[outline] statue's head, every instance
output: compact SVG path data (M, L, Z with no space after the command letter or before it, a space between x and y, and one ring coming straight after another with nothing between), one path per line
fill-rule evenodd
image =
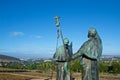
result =
M69 39L68 38L64 38L64 44L69 44Z
M91 46L92 44L93 46L91 49L92 52L95 53L96 56L99 60L99 58L102 54L102 43L101 39L98 34L97 30L94 28L90 28L88 31L88 38L91 40L87 42L91 42ZM88 48L88 50L89 50L89 49Z
M88 38L94 38L96 36L97 32L95 28L90 28L88 31Z

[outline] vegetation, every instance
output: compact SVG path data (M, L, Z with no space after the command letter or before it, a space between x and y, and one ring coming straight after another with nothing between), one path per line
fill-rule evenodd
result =
M3 80L23 80L38 79L40 78L40 80L43 80L43 78L50 78L52 75L55 80L56 69L55 64L54 62L45 62L42 60L40 60L38 61L24 62L24 64L22 63L23 64L19 63L15 62L16 63L10 63L6 66L3 66L7 68L0 68L0 71L3 70L10 71L8 70L13 70L13 72L0 72L0 77ZM120 71L120 62L113 61L111 62L106 62L103 61L99 62L100 80L116 80L117 77L119 79L120 74L115 74L117 73L119 73ZM72 76L77 79L80 79L81 78L81 74L82 66L80 65L80 61L78 58L77 60L71 61L70 64L70 69L72 73ZM18 72L18 70L16 73L16 69L25 70L29 70L26 72L20 72L22 71ZM114 74L110 74L113 73L114 73Z
M70 62L70 70L73 72L81 72L82 68L81 64L80 66L80 61L81 60L77 59Z
M40 72L44 72L55 71L56 69L55 64L56 63L52 61L44 62L44 60L39 60L31 61L33 60L27 61L21 61L17 58L12 57L3 55L0 55L0 60L4 60L2 61L4 62L1 61L0 64L2 65L1 67L9 68L13 69L17 69L32 70L38 70ZM103 60L99 62L99 72L104 73L109 73L107 72L112 73L120 73L120 61L106 61ZM71 72L81 72L82 68L81 64L80 66L80 61L81 60L77 59L70 62L70 68ZM15 60L13 62L9 62L9 60ZM3 61L6 60L8 60L7 64L6 62ZM19 62L16 62L17 61Z
M99 71L103 73L103 72L112 73L120 73L120 61L116 61L106 62L101 61L103 62L99 62Z
M47 61L47 62L43 60L39 60L31 61L33 60L27 61L17 61L19 62L14 61L16 62L12 61L14 62L9 62L9 60L18 60L18 59L10 57L9 58L7 57L3 57L5 58L1 58L3 59L7 58L8 62L1 62L1 66L2 65L0 69L0 77L2 80L30 80L30 78L38 78L43 77L41 78L49 77L54 76L55 79L56 66L54 61ZM120 78L120 77L117 76L120 76L120 61L100 61L99 64L100 80L115 80L115 78ZM81 78L81 74L82 66L80 65L80 61L81 60L77 59L70 62L70 69L73 77L75 77L77 79ZM21 76L18 74L22 74ZM30 76L25 76L28 75ZM6 77L7 75L7 79ZM13 75L13 79L12 77ZM44 79L40 79L42 80ZM9 78L10 76L10 79Z
M38 60L40 61L35 61L20 63L16 62L8 63L5 67L5 64L3 67L14 69L18 69L31 70L36 70L40 72L44 72L55 71L56 69L55 62L50 61L52 62L45 62L42 60ZM100 61L99 64L99 72L104 73L120 73L120 61L114 61L108 62ZM78 59L75 60L70 62L70 68L71 72L81 72L82 68L82 66L80 64L80 60Z

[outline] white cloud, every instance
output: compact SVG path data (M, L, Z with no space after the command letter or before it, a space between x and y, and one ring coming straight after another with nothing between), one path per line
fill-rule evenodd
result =
M11 35L14 36L23 36L25 34L22 32L11 32Z

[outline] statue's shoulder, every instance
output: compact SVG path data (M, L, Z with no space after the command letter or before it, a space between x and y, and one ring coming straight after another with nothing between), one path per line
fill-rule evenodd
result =
M84 42L80 49L81 52L87 57L93 59L97 59L97 55L98 57L97 52L97 47L96 47L94 39L90 40L89 40L85 42Z
M88 50L88 49L91 45L91 40L87 40L89 41L84 42L80 49L80 50L84 51Z

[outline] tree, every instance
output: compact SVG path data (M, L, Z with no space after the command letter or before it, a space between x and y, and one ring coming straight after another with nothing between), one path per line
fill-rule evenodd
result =
M82 68L82 66L80 64L80 60L78 59L71 61L70 66L71 71L76 72L81 72Z
M101 62L103 61L99 62L99 72L108 72L108 63L106 62Z
M113 68L113 72L118 73L120 72L120 62L113 61L112 64Z

